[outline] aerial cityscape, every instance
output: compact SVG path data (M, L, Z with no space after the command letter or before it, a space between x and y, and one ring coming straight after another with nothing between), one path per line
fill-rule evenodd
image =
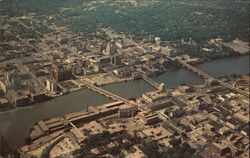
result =
M250 0L244 0L125 0L0 0L0 158L186 158L249 158L249 101L250 89L249 32Z

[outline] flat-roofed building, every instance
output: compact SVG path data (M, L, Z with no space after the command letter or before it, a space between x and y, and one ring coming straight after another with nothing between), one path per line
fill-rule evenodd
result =
M155 111L167 108L168 107L176 105L176 103L171 100L167 100L169 99L165 100L154 102L149 105L150 110Z
M189 93L194 91L194 90L191 86L185 85L181 85L177 88L182 92L185 93Z
M153 92L148 92L144 94L142 94L142 98L146 101L149 102L153 102L158 100L162 100L167 98L170 96L168 94L164 93L163 93L160 91L151 91Z
M128 102L124 104L125 105L120 106L118 113L118 117L132 117L137 114L138 110L138 105L134 103Z
M108 131L110 135L120 134L124 132L125 132L125 130L122 126L121 124L117 123L113 123L108 125L106 126L108 126L107 131Z
M51 133L55 132L64 128L65 126L65 119L64 121L63 117L56 117L58 118L53 118L51 119L38 121L34 126L31 131L29 137L32 140L34 140L38 138L48 134Z
M157 141L161 140L165 138L170 138L175 134L167 130L161 126L158 127L154 128L154 127L146 129L145 129L141 132L147 137L149 137L155 141Z
M147 125L151 125L157 123L158 123L162 120L160 120L158 114L153 112L144 113L146 112L142 113L140 113L139 116L142 122Z
M222 156L228 153L231 153L231 151L227 144L215 143L215 142L211 144L211 150L220 156Z

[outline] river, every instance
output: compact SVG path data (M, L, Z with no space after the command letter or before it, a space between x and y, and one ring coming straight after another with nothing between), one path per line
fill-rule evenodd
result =
M17 108L13 110L5 112L0 112L0 135L4 136L9 144L14 148L18 148L24 144L24 139L29 135L29 130L33 125L37 121L41 119L54 117L63 115L68 113L77 111L82 110L91 105L96 106L113 101L88 89L84 89L79 91L47 101L29 106L21 108ZM233 57L215 60L210 62L201 64L196 66L196 67L213 76L217 77L234 74L238 74L240 75L249 73L249 55L247 56ZM157 76L151 78L160 83L164 82L167 88L174 88L183 83L193 84L202 83L203 81L201 78L196 76L190 72L182 68L170 71ZM103 86L103 88L121 96L125 98L131 98L140 96L143 93L155 89L142 80L134 80L136 81L131 81L119 83Z

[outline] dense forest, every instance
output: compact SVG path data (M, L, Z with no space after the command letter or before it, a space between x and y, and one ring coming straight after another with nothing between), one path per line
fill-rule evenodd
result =
M76 32L95 32L99 29L105 27L110 27L122 32L133 34L137 36L152 35L161 37L164 40L174 40L191 37L197 41L202 41L219 36L226 38L239 38L244 40L248 40L249 30L249 1L243 0L216 0L210 1L206 0L202 1L198 0L160 0L157 2L153 3L153 0L137 0L136 3L129 3L125 1L107 0L0 0L0 15L17 16L22 16L31 13L35 13L39 17L47 18L48 16L53 17L49 22L65 26Z

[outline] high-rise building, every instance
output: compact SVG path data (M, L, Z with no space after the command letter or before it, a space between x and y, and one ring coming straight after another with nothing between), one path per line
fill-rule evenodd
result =
M0 81L0 94L6 94L6 87L2 81Z
M157 46L160 46L161 40L159 37L155 37L155 41Z
M19 75L16 73L14 73L11 77L11 85L15 88L13 89L20 90L21 88L21 84L22 80L20 76L21 75Z
M105 50L105 45L101 44L99 44L99 53L103 53Z
M54 79L58 82L67 80L72 79L73 76L70 68L67 68L67 66L61 65L58 66L57 65L54 71L53 70L53 75Z
M49 79L45 81L45 85L46 89L47 90L51 92L53 92L57 90L57 85L55 81L53 80L49 80Z
M107 55L111 55L111 56L116 54L117 52L117 47L114 41L112 41L112 42L107 44L106 47L105 55L106 54Z

